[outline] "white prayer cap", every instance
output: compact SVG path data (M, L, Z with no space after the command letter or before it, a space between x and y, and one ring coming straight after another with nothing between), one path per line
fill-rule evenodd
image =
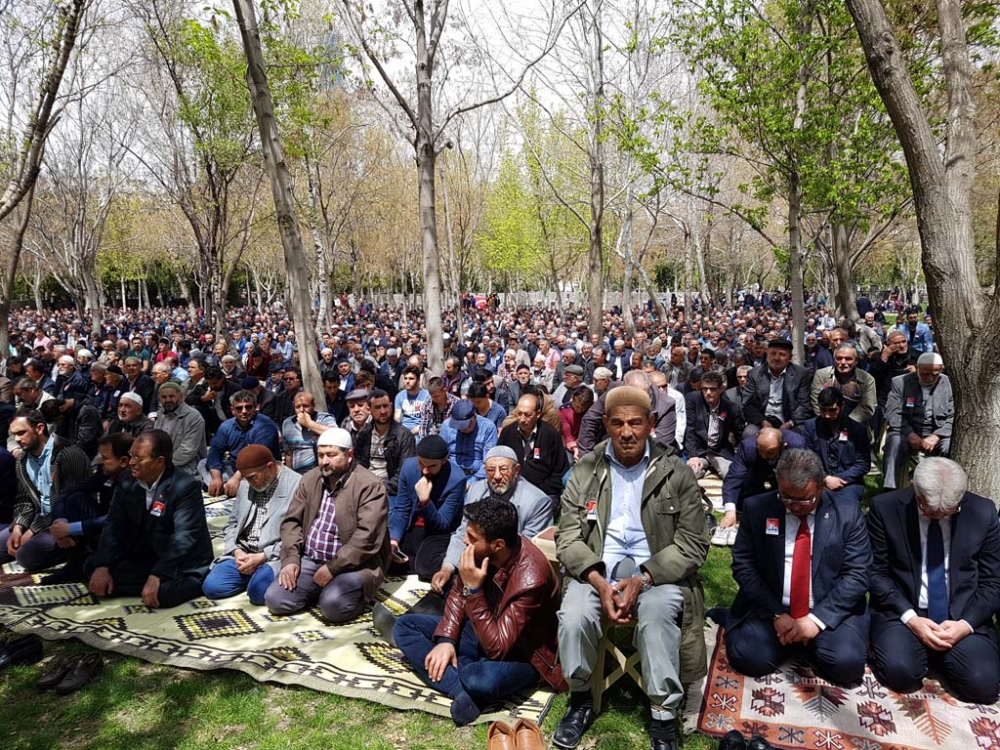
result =
M935 352L925 352L918 357L917 365L943 366L944 364L941 355Z
M350 433L346 430L338 427L334 427L320 434L317 440L317 447L326 446L332 446L347 450L353 449L353 442Z

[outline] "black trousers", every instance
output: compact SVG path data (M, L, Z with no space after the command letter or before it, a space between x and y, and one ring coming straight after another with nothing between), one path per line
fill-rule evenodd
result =
M202 587L206 573L185 573L173 578L161 578L158 595L159 609L171 608L192 600L202 595ZM153 566L147 561L124 560L108 566L113 582L112 596L140 596ZM84 568L85 580L89 581L95 568L91 560L88 560Z
M940 652L928 648L897 618L878 618L872 624L872 669L881 682L897 692L908 693L921 689L924 678L932 666L939 671L956 697L963 701L979 704L993 704L1000 694L1000 654L993 628L982 628L965 637L948 651Z
M867 658L867 617L850 617L837 627L824 629L808 644L783 645L779 642L772 619L764 620L751 614L725 631L725 646L730 665L739 673L753 677L760 677L775 672L786 659L802 656L828 681L842 686L861 682Z
M404 535L400 543L400 550L409 557L408 570L412 573L416 573L420 580L429 582L433 576L440 568L443 562L452 532L428 534L425 527L411 527Z

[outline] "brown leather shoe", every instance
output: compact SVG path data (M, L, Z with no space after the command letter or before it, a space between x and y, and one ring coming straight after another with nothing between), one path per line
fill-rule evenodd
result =
M514 731L510 726L503 722L493 722L489 728L487 736L487 750L516 750L516 745Z
M62 696L78 690L101 674L104 668L104 662L102 656L98 653L89 653L84 655L55 687L56 692Z
M515 724L513 731L516 741L517 750L546 750L546 746L544 740L541 730L537 724L531 720L521 719Z

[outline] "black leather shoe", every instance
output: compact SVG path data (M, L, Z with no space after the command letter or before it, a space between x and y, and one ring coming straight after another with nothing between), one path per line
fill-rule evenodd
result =
M654 737L650 737L650 746L651 750L679 750L679 741L675 738L667 739Z
M744 736L738 730L730 730L719 742L718 750L747 750L747 742Z
M58 694L65 695L78 690L101 674L104 668L104 659L99 653L89 653L79 659L73 667L57 685L55 689Z
M35 664L43 658L43 643L41 639L33 635L14 637L6 642L0 652L0 669L19 664Z
M373 626L380 636L391 645L395 647L393 632L397 617L386 605L381 602L377 602L373 605L372 614L372 620Z
M773 750L773 746L763 737L759 735L753 735L747 743L747 750Z
M552 739L554 745L565 750L571 750L579 744L584 734L595 721L596 715L592 705L586 705L575 707L571 705L555 730Z
M76 665L83 656L78 654L67 656L57 657L45 666L45 670L36 682L37 687L41 689L51 689L56 687Z

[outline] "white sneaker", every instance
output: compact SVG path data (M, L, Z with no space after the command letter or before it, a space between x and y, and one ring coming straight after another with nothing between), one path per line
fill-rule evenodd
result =
M726 546L731 543L728 541L728 533L729 529L720 527L716 527L711 540L711 544L715 546Z
M726 529L727 534L726 539L726 544L729 546L734 546L737 536L738 529L738 525L730 527Z

